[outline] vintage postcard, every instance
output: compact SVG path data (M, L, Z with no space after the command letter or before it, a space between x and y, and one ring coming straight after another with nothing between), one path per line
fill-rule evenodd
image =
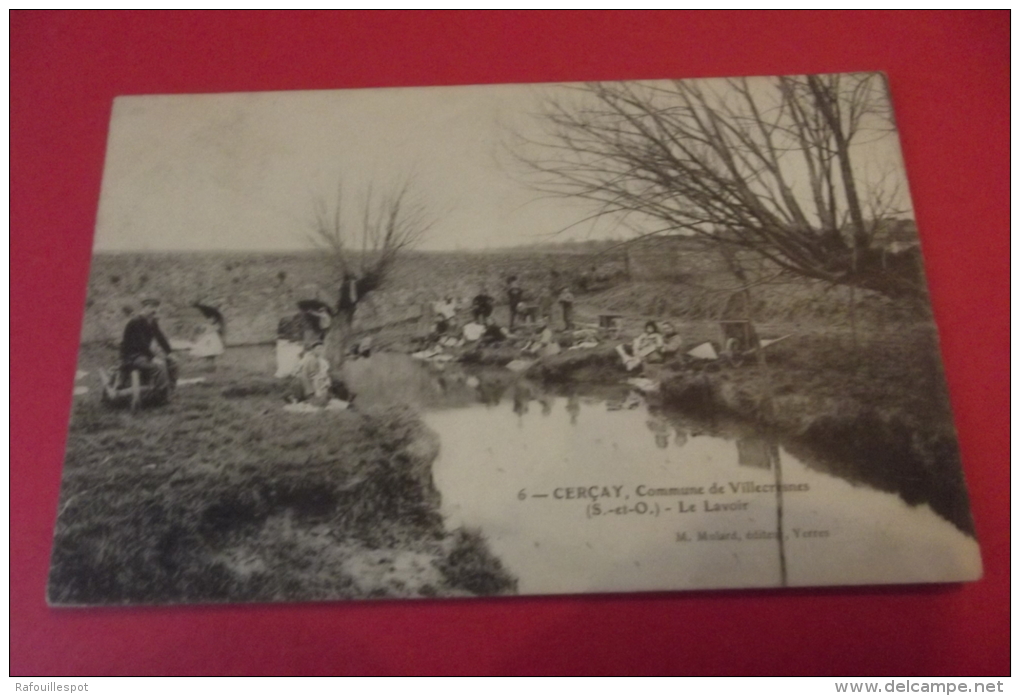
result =
M871 73L703 80L123 97L113 107L48 589L52 605L293 601L620 592L969 581L982 573L924 276L920 245L885 78Z

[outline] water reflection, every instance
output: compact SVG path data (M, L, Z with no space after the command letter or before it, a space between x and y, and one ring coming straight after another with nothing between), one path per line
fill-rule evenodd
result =
M482 403L489 406L495 406L499 404L507 386L495 380L480 380L477 387L479 400Z
M656 446L662 449L668 448L669 442L668 425L666 421L659 418L652 418L647 421L646 425L653 436Z
M688 437L686 429L678 422L674 424L674 446L682 448L687 443Z
M546 416L538 406L516 413L529 390L521 389L516 398L495 407L472 406L426 412L426 422L441 435L441 454L433 469L448 525L482 528L493 549L519 578L521 592L530 593L900 582L962 579L979 571L977 544L924 506L910 507L896 496L858 486L807 467L764 435L699 432L699 426L642 407L611 410L607 401L570 396L552 396ZM677 444L675 433L692 434Z
M566 407L565 407L570 417L570 424L573 426L577 426L578 418L580 411L580 400L576 393L572 393L567 398Z
M754 438L764 443L767 456L766 464L774 471L776 499L776 516L777 540L780 570L780 586L788 586L788 572L785 548L786 531L783 526L784 520L784 511L783 498L784 490L782 474L782 461L776 437L772 436L767 439L761 438ZM795 535L800 533L795 531Z
M772 467L768 442L762 437L746 434L735 438L738 455L738 464L743 466L768 470Z
M899 582L950 581L975 577L981 570L976 543L923 505L908 506L900 497L841 478L839 464L799 458L781 446L775 435L739 426L693 420L658 410L626 385L553 391L503 370L466 372L458 366L426 367L392 362L352 375L361 403L390 399L423 406L425 421L440 435L441 451L433 469L448 526L480 527L495 552L520 579L520 591L528 593Z

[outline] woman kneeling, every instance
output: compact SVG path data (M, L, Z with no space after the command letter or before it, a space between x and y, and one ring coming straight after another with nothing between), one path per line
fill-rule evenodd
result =
M630 346L622 344L617 347L617 352L620 356L627 371L632 371L638 368L645 362L662 362L663 337L654 321L648 321L645 325L644 332L636 337Z

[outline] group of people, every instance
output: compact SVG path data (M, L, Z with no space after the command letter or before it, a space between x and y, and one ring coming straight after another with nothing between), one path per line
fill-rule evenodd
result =
M495 300L483 287L470 303L470 320L461 327L455 323L459 304L449 295L435 302L432 307L434 317L433 336L439 342L497 344L509 338L517 325L525 321L540 331L525 346L524 352L543 355L560 351L552 330L553 285L541 290L534 305L516 276L509 276L506 285L509 328L500 327L493 319ZM292 378L289 400L323 406L338 394L325 353L324 341L332 320L330 308L323 303L314 304L308 301L298 314L281 320L278 330L277 358L278 366L277 377ZM168 393L177 382L178 367L170 342L161 329L156 317L160 302L154 298L145 298L141 304L141 311L127 322L121 343L118 379L122 385L134 370L155 393ZM630 342L617 346L616 350L627 372L636 370L646 363L661 362L681 349L681 339L671 324L648 321L642 332ZM206 319L196 339L189 347L192 355L206 360L214 370L216 358L224 352L224 320L218 309L196 304ZM565 284L556 293L565 330L573 330L573 294ZM371 342L363 339L351 349L357 355L369 355ZM164 354L157 357L154 347Z
M466 308L470 314L470 320L460 327L456 323L456 317L460 307L454 298L448 295L432 303L431 312L434 318L432 328L434 337L448 336L461 332L466 340L479 340L484 337L494 341L506 337L522 324L537 325L552 327L554 323L554 306L558 304L564 330L572 330L574 326L573 310L574 296L568 284L562 283L555 271L549 284L545 284L534 294L524 288L518 276L512 275L507 278L504 291L508 310L508 318L506 328L499 327L493 317L497 302L486 285L482 286Z
M119 354L120 363L110 386L114 391L129 384L131 372L137 372L141 383L148 391L165 399L177 383L179 366L173 347L160 326L157 317L160 300L146 297L141 303L141 310L131 316L124 329ZM324 351L325 336L331 322L331 315L327 307L304 307L300 314L281 322L281 330L298 341L300 348L286 376L293 378L288 400L295 402L306 402L316 405L325 405L336 393ZM216 308L195 304L205 318L194 342L181 341L177 348L186 348L193 357L205 360L211 369L215 369L216 358L224 353L224 319ZM369 341L361 341L355 348L363 354L371 350Z
M141 304L141 311L130 319L125 327L120 347L120 367L114 379L126 384L131 373L137 370L143 383L151 386L153 392L160 394L167 394L176 385L178 369L177 362L172 355L172 349L169 342L159 325L156 316L160 301L154 298L145 298ZM158 357L153 348L154 343L164 354Z
M558 304L564 331L569 331L574 329L574 296L569 283L563 282L557 272L553 272L550 282L542 286L535 297L530 296L520 285L516 276L511 276L508 280L507 294L510 313L510 327L513 328L516 320L523 318L533 323L538 322L550 327L555 323L554 308Z
M453 297L447 296L431 304L433 318L431 338L440 346L457 347L465 343L478 341L481 345L497 343L511 336L514 329L524 322L538 330L523 349L525 353L543 356L557 353L561 349L553 333L554 305L559 304L563 331L574 331L574 296L568 284L561 283L559 275L554 272L550 282L540 289L536 297L532 297L522 286L518 277L513 274L507 278L505 291L509 326L505 329L497 325L493 318L496 301L484 285L469 304L470 320L461 327L457 325L456 318L459 307ZM661 362L678 353L682 345L682 340L670 322L647 321L643 331L630 342L618 345L616 350L627 372L637 371L643 364ZM570 347L590 347L598 344L595 340L582 337Z
M119 352L119 365L111 377L111 383L106 386L113 392L130 384L132 373L137 373L141 384L160 399L165 400L177 383L179 366L170 342L160 327L157 316L161 301L153 296L142 299L140 311L135 313L128 307L125 311L131 315L124 329ZM224 330L223 316L213 307L195 304L205 319L194 342L183 342L193 357L204 359L211 370L215 368L216 358L224 352L223 334Z

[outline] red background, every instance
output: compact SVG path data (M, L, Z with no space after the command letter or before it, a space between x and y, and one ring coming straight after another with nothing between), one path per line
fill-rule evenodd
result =
M1007 13L255 13L92 13L14 12L10 14L11 98L11 673L16 674L356 674L365 673L1002 674L1009 672L1009 110L1010 34ZM111 100L117 95L830 72L859 70L887 71L899 123L985 566L984 580L963 586L873 588L302 605L50 610L44 592Z

